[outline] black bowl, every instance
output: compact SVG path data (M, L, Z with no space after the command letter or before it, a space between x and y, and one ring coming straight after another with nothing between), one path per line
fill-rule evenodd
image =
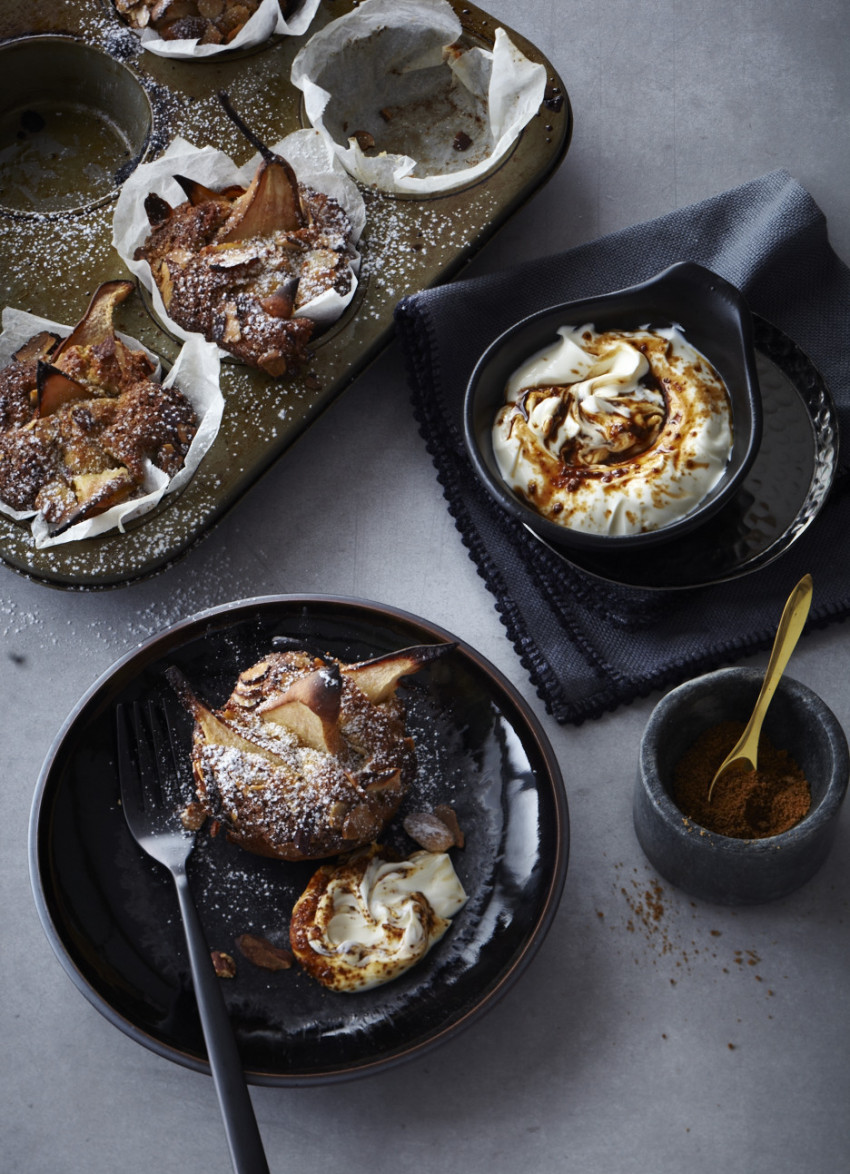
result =
M570 302L542 310L512 326L491 344L477 363L467 387L464 409L465 440L470 459L487 489L505 510L554 547L570 550L579 548L610 552L669 541L703 523L733 498L756 456L761 439L762 407L754 354L752 318L746 301L736 288L711 271L694 263L679 263L641 284L586 300ZM725 472L713 488L688 515L655 530L631 535L606 535L585 532L549 521L509 488L499 471L492 448L491 430L497 414L504 402L505 387L512 373L531 356L554 341L559 326L592 323L598 330L615 329L631 330L678 325L688 341L710 361L725 383L731 399L733 422L733 447Z
M762 903L788 895L811 878L822 865L832 845L848 783L850 761L846 736L834 713L810 688L788 677L782 677L765 717L764 732L775 746L788 751L808 779L812 795L811 809L802 820L781 834L754 839L741 839L713 833L686 819L670 795L675 769L680 759L706 729L728 720L747 721L762 685L763 674L755 669L738 667L719 670L690 681L669 692L654 709L642 738L633 810L636 836L648 859L661 876L694 897L716 904L747 905Z

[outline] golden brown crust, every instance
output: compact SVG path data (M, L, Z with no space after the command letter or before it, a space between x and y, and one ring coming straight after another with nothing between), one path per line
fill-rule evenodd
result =
M289 933L290 947L294 956L302 967L316 980L331 989L335 983L335 968L327 958L313 949L309 941L315 934L318 906L336 869L334 865L323 865L316 870L295 905L290 920Z

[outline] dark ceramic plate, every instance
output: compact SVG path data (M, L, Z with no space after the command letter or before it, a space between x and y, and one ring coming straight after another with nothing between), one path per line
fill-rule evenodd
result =
M835 406L823 378L805 353L777 328L753 314L757 368L763 403L763 430L760 451L734 499L710 521L671 544L653 547L649 555L624 551L611 556L592 551L571 551L568 556L550 546L554 553L599 578L628 586L667 590L705 586L741 577L764 567L788 550L815 519L829 494L838 464L838 424Z
M210 946L237 957L238 975L223 987L248 1078L252 1083L278 1085L324 1082L365 1074L422 1052L451 1035L490 1006L518 978L550 926L566 875L569 819L560 771L543 732L511 684L474 651L463 645L404 683L409 727L417 742L418 780L401 813L443 801L453 804L466 835L466 848L453 851L456 868L470 899L448 933L419 966L389 985L350 996L327 992L297 968L269 975L240 957L234 937L250 931L284 944L291 907L315 867L258 858L202 832L190 866L190 880ZM114 739L116 703L168 692L162 670L176 663L209 703L221 704L238 672L270 649L274 636L289 637L350 660L419 643L453 640L444 630L402 612L348 599L284 597L248 601L213 610L174 626L118 662L84 697L61 731L47 759L37 788L30 825L30 868L36 903L48 938L72 981L91 1003L126 1034L157 1053L193 1069L208 1071L171 877L141 853L127 831L118 800ZM385 841L411 849L396 818Z
M762 408L753 344L752 314L739 290L710 270L690 261L672 265L645 282L590 299L576 300L539 311L508 329L487 348L470 377L464 403L464 434L467 452L483 484L499 504L548 544L571 555L573 551L599 553L615 559L653 547L678 540L722 509L736 494L758 452L762 428ZM688 343L708 359L723 380L728 391L733 421L733 444L723 475L691 512L660 529L627 535L593 533L561 525L539 514L521 495L512 492L499 471L492 445L492 425L504 401L506 385L512 374L529 358L556 341L558 328L565 325L579 326L590 322L598 331L680 326Z

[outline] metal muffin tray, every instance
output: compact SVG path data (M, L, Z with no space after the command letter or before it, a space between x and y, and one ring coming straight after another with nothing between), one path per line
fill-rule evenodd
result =
M137 163L158 157L177 134L195 144L217 146L241 164L254 153L222 110L217 96L224 90L261 139L271 143L306 125L299 93L289 81L293 56L318 29L356 6L358 0L324 0L304 37L276 37L254 50L201 60L170 60L147 53L107 0L80 0L71 7L59 0L6 0L0 11L0 255L3 278L2 303L71 325L80 318L93 291L101 282L128 276L112 244L112 215L121 182ZM472 187L421 200L364 190L368 220L361 244L360 285L352 305L334 326L314 341L311 364L297 376L277 380L226 359L222 364L224 419L216 441L187 486L125 530L37 550L27 525L0 515L0 558L20 572L58 587L104 587L128 582L161 570L198 541L392 339L394 306L403 296L454 277L502 223L547 180L567 153L573 120L566 88L548 60L523 36L499 22L526 57L546 66L548 83L541 108L502 163ZM25 199L4 185L2 159L21 119L43 104L102 110L107 135L91 142L71 130ZM153 317L146 294L139 290L118 309L115 326L172 362L180 346ZM472 4L451 0L470 42L490 46L498 23Z

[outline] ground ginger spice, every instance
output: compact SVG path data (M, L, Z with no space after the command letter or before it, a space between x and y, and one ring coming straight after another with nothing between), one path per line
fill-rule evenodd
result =
M717 834L744 839L764 838L786 831L805 816L811 805L810 786L801 769L787 751L777 750L762 733L758 753L758 769L754 771L738 764L723 773L714 790L709 804L708 793L714 774L743 732L745 723L730 721L718 724L706 730L680 760L674 771L672 793L673 800L688 819Z

